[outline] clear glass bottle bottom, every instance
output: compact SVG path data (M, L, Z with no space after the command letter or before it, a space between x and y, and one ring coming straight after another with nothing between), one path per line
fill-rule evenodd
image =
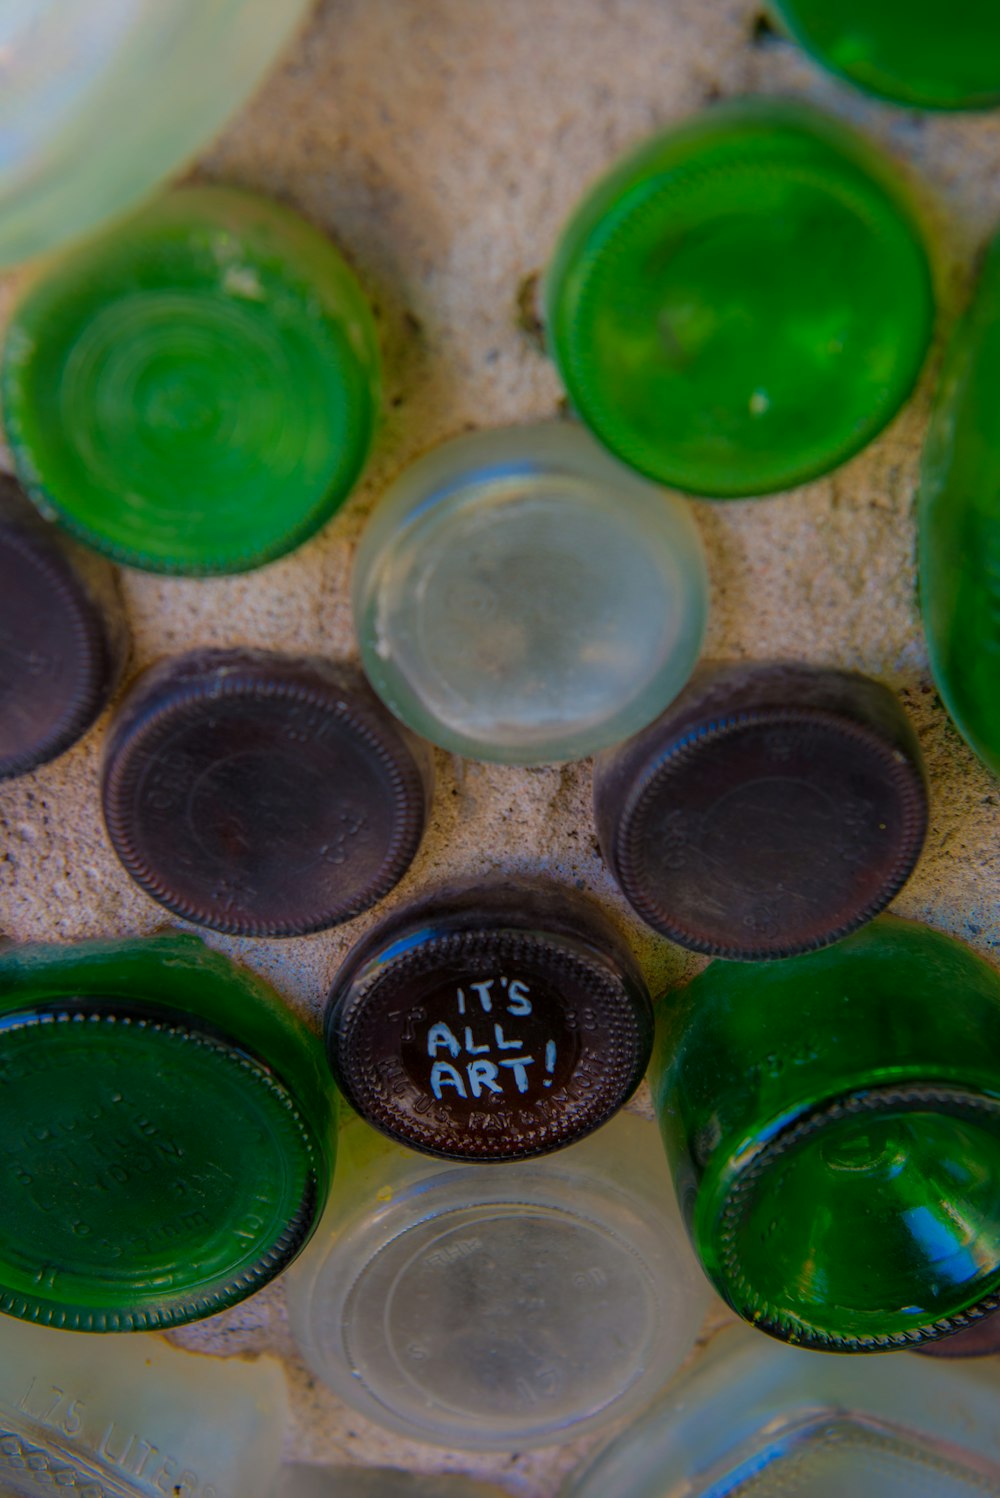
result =
M1000 1494L1000 1423L995 1419L1000 1388L1000 1366L991 1363L941 1365L905 1352L872 1359L836 1357L781 1345L743 1327L728 1327L716 1336L689 1374L676 1380L639 1420L605 1447L568 1485L563 1498L735 1498L970 1498Z
M576 425L555 423L477 433L443 445L401 474L376 510L359 550L353 583L355 619L365 672L386 704L416 732L453 752L497 762L537 764L581 758L628 736L656 716L685 684L700 650L708 601L705 565L697 530L683 501L627 471Z
M292 1328L308 1362L341 1398L370 1418L408 1436L461 1449L508 1450L567 1439L643 1405L684 1358L701 1323L708 1291L686 1246L664 1169L655 1125L623 1113L591 1137L558 1153L528 1162L489 1166L437 1161L402 1150L353 1117L341 1131L340 1188L312 1249L287 1280Z

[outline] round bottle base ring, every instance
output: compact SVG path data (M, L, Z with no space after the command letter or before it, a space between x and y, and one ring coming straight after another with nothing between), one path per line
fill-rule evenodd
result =
M400 475L374 512L358 552L353 584L355 621L365 672L383 701L414 731L457 754L503 763L532 764L579 759L634 732L661 711L685 684L700 651L707 609L707 575L699 536L686 505L617 464L575 423L552 423L480 432L443 444Z
M294 549L328 519L359 478L371 440L378 398L378 347L372 316L354 276L332 245L307 223L279 205L231 187L189 187L168 194L116 229L69 254L28 290L7 329L2 368L4 419L14 460L31 496L82 541L128 565L152 571L203 574L248 570Z
M245 936L299 936L348 920L387 894L407 869L422 838L429 796L430 764L383 709L357 672L320 659L288 657L265 651L211 650L169 659L142 677L124 702L106 743L102 789L108 835L127 871L151 897L183 917L211 928Z

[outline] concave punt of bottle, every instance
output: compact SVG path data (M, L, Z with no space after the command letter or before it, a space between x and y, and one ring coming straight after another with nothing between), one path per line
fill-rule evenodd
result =
M832 948L762 968L714 963L683 992L664 1001L651 1078L662 1128L691 1230L709 1276L741 1316L777 1337L825 1350L877 1351L931 1341L972 1324L999 1304L1000 1282L1000 977L953 938L884 916Z
M599 755L594 769L594 810L602 853L630 903L649 925L684 946L734 960L780 958L834 941L882 910L909 877L923 846L929 812L921 751L900 703L886 686L861 674L792 663L705 665L668 711L626 744Z
M6 330L2 374L4 421L18 471L36 503L83 541L122 562L147 570L195 574L243 571L294 549L328 519L353 487L368 454L378 405L379 355L373 317L352 271L325 237L286 208L236 188L198 186L174 190L131 219L45 268L27 288Z
M624 461L663 483L708 497L733 498L789 488L830 470L860 450L883 428L909 394L925 357L933 321L933 293L926 251L902 189L876 149L830 118L796 104L758 98L719 106L650 140L628 156L591 190L571 216L548 270L544 290L546 328L551 350L575 408L603 443Z
M337 1193L309 1249L287 1277L290 1324L311 1369L351 1407L405 1436L461 1449L507 1451L569 1439L643 1406L684 1359L701 1324L709 1291L685 1240L654 1124L623 1112L594 1134L555 1154L498 1167L434 1159L397 1146L349 1114L341 1132Z

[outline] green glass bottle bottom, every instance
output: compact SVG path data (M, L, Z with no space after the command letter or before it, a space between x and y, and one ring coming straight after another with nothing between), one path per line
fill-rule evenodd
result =
M378 351L372 316L353 275L331 244L287 210L235 189L199 187L175 191L121 227L56 264L16 308L6 341L2 383L6 426L20 476L37 504L84 541L122 562L148 570L200 574L245 570L291 550L327 520L358 479L370 444L378 400Z
M937 0L771 0L774 10L797 41L824 67L836 72L866 92L913 107L948 109L986 109L1000 103L1000 12L994 0L958 0L946 8Z
M225 1036L168 1010L90 997L8 1012L0 1028L0 1128L4 1209L0 1224L0 1312L58 1326L91 1331L146 1330L204 1317L245 1297L276 1274L295 1254L312 1226L317 1194L317 1166L311 1134L286 1086L261 1061Z
M661 482L695 494L724 498L763 494L803 483L845 461L874 437L905 400L923 363L934 317L929 265L915 225L877 155L849 132L809 111L770 100L718 108L648 143L611 173L581 205L564 234L546 281L546 322L554 356L577 411L601 440L624 461Z
M728 1199L719 1238L721 1265L734 1304L747 1319L788 1340L832 1350L869 1350L920 1341L932 1324L954 1319L960 1327L969 1311L986 1309L1000 1294L1000 1103L947 1088L877 1089L842 1100L784 1129L767 1145ZM827 1321L832 1306L836 1327Z

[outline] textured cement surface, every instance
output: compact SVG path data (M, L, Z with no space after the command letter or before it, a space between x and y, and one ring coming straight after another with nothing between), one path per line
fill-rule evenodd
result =
M924 202L939 265L944 325L963 293L975 256L1000 214L1000 117L927 117L869 102L829 79L758 25L757 0L324 0L292 53L196 167L198 177L245 184L289 202L328 231L353 261L379 309L386 355L386 419L365 480L342 515L299 553L248 577L203 582L125 575L136 665L197 645L238 643L348 655L353 649L348 597L351 560L365 517L389 478L422 449L465 429L554 415L561 403L559 380L518 315L523 283L544 264L565 216L584 187L634 141L721 95L761 92L804 96L860 124L914 175ZM900 691L920 736L932 779L933 821L924 859L893 908L955 933L1000 962L1000 789L950 727L931 684L915 606L913 499L935 359L914 399L879 441L837 473L792 494L763 501L696 506L714 583L708 652L721 657L792 658L862 668ZM393 901L404 900L438 877L527 868L594 890L632 938L654 988L693 972L698 962L643 931L616 895L599 860L589 810L590 766L522 771L438 757L439 782L431 834ZM39 774L0 786L0 926L19 940L147 932L164 925L163 912L134 888L109 852L96 798L102 722L79 747ZM295 1408L288 1450L309 1461L391 1462L415 1471L464 1470L494 1477L512 1494L544 1498L593 1442L519 1455L474 1458L398 1441L347 1411L294 1358L280 1283L227 1314L176 1337L204 1350L275 1350L286 1358ZM371 913L334 932L281 944L208 938L272 979L302 1013L315 1018L340 957L376 917Z

